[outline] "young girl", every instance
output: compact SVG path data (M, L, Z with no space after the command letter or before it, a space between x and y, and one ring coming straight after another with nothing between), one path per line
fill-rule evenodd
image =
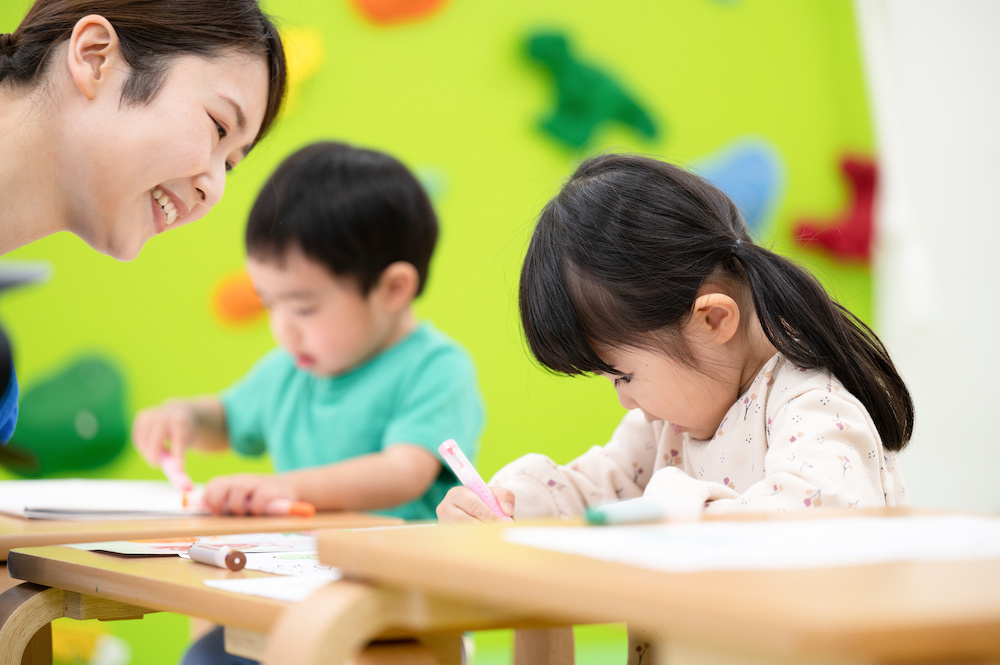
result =
M569 375L594 373L612 380L627 414L607 445L593 448L563 467L540 455L528 455L503 468L490 482L504 510L514 518L579 514L588 506L646 495L715 512L902 505L908 502L896 455L912 435L913 403L884 346L871 330L832 299L808 272L753 242L733 202L706 181L670 164L642 157L609 155L586 160L541 214L523 266L520 289L521 320L533 355L548 369ZM455 487L437 509L441 521L497 519L472 492Z
M222 198L226 175L266 133L277 116L285 90L285 59L277 29L252 0L36 0L15 32L0 34L0 221L0 255L58 231L71 231L97 250L121 260L133 259L150 236L200 219ZM0 444L8 439L16 422L18 387L9 352L0 354Z

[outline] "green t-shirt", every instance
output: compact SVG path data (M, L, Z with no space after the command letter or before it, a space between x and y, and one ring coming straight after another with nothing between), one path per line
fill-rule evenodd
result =
M333 377L317 377L297 368L292 357L280 347L266 355L240 380L222 394L230 442L235 451L248 456L268 453L277 472L282 472L340 462L364 454L379 452L399 443L413 444L435 453L443 440L455 439L470 459L475 459L484 422L484 410L471 357L459 345L425 321L416 330L363 365L347 373ZM424 496L409 503L376 512L411 519L433 519L436 506L457 480L444 462L440 474Z

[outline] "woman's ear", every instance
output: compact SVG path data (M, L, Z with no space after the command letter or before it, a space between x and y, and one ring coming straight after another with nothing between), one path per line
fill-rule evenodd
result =
M740 308L733 298L722 293L713 292L701 294L696 300L692 312L692 316L685 329L688 334L697 335L709 342L721 345L731 340L737 334L740 318Z
M420 279L418 271L411 263L404 261L397 261L386 267L381 274L373 292L377 296L382 307L389 311L398 311L409 305L415 298Z
M93 100L103 85L107 84L111 71L121 71L127 69L121 56L119 41L115 30L109 21L100 15L89 15L82 18L76 23L69 39L66 57L69 70L75 85L88 100Z

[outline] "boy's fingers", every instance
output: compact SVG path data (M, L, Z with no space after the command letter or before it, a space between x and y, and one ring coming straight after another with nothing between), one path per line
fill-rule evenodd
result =
M168 440L166 448L175 459L179 462L183 462L184 450L191 438L191 429L189 423L183 419L173 419L170 424L167 434Z
M148 463L152 466L158 466L160 462L159 457L160 451L164 449L164 444L166 436L166 432L162 420L156 418L151 420L147 430L143 436L143 442L140 450Z
M230 513L241 516L247 514L248 502L251 495L251 488L243 485L239 485L230 488L230 490L227 501L227 508Z

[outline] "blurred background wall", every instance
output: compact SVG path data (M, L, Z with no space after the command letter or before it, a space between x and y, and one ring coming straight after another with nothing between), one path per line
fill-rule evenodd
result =
M876 325L913 393L918 413L915 436L903 458L910 496L917 505L970 510L1000 511L1000 435L988 416L997 406L991 383L1000 371L997 283L1000 278L1000 211L994 199L1000 176L1000 39L1000 4L986 0L937 1L858 0L857 11L873 111L878 158L883 175L878 204L879 241L873 280Z
M634 151L677 161L710 177L742 205L756 238L809 266L837 299L882 333L917 395L919 437L905 457L914 504L929 506L1000 509L1000 490L988 481L997 468L996 433L979 423L993 396L985 385L972 400L970 377L985 383L996 368L991 294L984 293L996 272L997 208L982 200L997 174L996 6L988 2L933 2L752 0L477 2L470 0L265 0L285 36L293 81L289 103L272 134L229 176L225 200L204 220L152 240L134 262L122 264L93 252L74 236L59 234L3 257L2 264L41 261L52 266L48 280L0 292L0 318L12 341L25 401L15 441L0 457L0 479L28 476L160 477L134 454L126 435L135 411L173 396L218 392L273 346L265 318L242 298L243 224L260 184L285 156L311 141L333 138L392 152L416 171L431 193L443 227L428 286L417 311L469 348L477 364L489 414L478 465L487 477L509 460L533 450L563 461L606 439L623 413L611 385L602 379L554 377L534 366L522 342L516 308L517 274L536 214L584 155L607 150ZM175 663L187 634L178 617L151 617L110 627L130 640L136 663ZM268 469L267 461L191 455L189 470L197 482L223 472ZM0 31L12 31L31 3L26 0L0 2ZM876 183L891 185L896 210L874 196ZM562 45L568 50L561 67L551 57ZM877 235L869 222L886 205ZM880 64L867 76L863 53ZM907 179L885 171L910 168Z

